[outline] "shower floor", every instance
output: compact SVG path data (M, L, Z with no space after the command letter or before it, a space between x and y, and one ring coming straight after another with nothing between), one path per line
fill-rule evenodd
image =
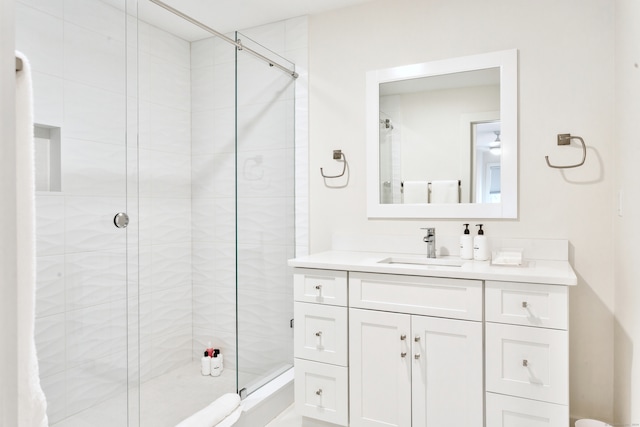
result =
M157 377L142 384L140 396L140 427L173 427L181 421L206 406L214 400L226 393L236 392L236 371L227 369L218 377L204 376L200 375L200 361L182 366L177 369ZM51 425L51 427L114 427L127 425L126 414L122 412L126 406L127 395L113 397L98 405ZM251 379L251 375L241 375L243 381ZM131 425L138 426L133 421ZM134 388L133 395L137 394Z

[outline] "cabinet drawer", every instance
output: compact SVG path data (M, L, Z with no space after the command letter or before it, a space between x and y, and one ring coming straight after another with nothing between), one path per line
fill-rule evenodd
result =
M482 281L413 276L406 276L383 274L360 273L352 272L349 278L349 295L350 307L354 307L432 316L482 321Z
M339 271L312 269L304 269L296 268L294 275L294 299L297 301L343 306L347 305L347 271Z
M569 415L568 406L536 401L490 393L486 393L486 425L493 427L569 427Z
M294 357L345 366L347 365L348 343L347 339L348 335L347 308L343 307L315 304L296 302L294 306L294 353Z
M486 281L485 286L485 315L487 321L559 329L567 329L568 323L568 290L566 286L559 286L523 283Z
M295 373L295 403L297 413L303 416L345 426L348 426L348 372L346 367L342 367L299 359L294 359Z
M489 391L544 401L568 406L568 335L567 331L499 324L487 323L485 336L486 342L486 389Z

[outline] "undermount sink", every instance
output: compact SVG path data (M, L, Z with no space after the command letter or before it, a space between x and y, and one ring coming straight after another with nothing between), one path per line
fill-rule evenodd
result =
M447 267L461 267L465 261L458 259L435 258L419 257L389 257L378 261L378 263L387 264L397 264L420 265L430 266Z

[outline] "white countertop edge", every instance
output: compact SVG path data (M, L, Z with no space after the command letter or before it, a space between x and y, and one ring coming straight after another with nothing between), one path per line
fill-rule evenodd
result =
M295 258L288 261L289 266L299 268L338 270L380 273L467 279L509 281L571 286L577 285L577 277L568 261L534 260L526 260L526 266L521 267L501 266L491 265L489 261L465 261L461 267L449 267L430 265L391 264L378 263L383 259L395 256L416 256L406 254L344 251L337 251L333 250Z

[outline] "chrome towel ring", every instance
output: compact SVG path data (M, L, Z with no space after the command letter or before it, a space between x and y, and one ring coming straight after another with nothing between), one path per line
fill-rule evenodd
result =
M581 166L585 163L586 157L586 146L584 140L579 136L573 136L570 134L557 134L557 145L570 145L571 139L577 139L582 143L583 154L582 159L579 163L571 165L555 165L551 164L549 160L549 156L545 156L546 163L549 167L554 168L562 169L573 168Z

